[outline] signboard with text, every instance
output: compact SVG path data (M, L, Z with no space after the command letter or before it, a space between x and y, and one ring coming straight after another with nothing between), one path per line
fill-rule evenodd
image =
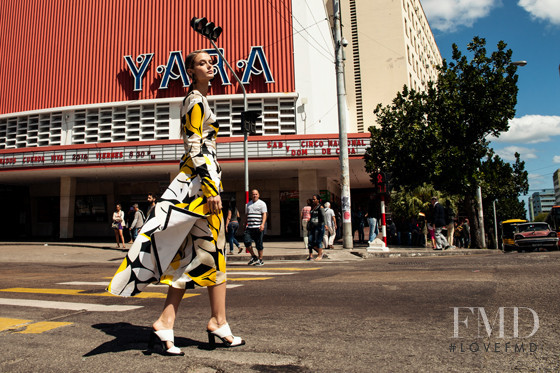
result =
M102 147L98 144L85 145L66 147L32 148L21 150L0 150L0 170L28 168L38 168L78 166L89 166L144 163L148 162L152 163L178 161L184 153L183 142L179 141L163 141L146 144L124 143L120 145L107 145ZM339 154L339 144L338 139L321 137L301 139L285 137L281 139L249 141L248 146L248 159L289 159L322 158L337 158ZM243 141L222 141L218 140L218 160L243 160ZM362 157L369 145L369 136L365 136L348 139L349 157Z

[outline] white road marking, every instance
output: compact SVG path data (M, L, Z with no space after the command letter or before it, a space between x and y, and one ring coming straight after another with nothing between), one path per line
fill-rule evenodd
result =
M94 312L123 312L143 308L143 306L115 305L106 305L83 303L48 301L25 299L14 299L0 298L0 305L20 306L27 307L45 308L54 309L74 310L77 311L82 310Z

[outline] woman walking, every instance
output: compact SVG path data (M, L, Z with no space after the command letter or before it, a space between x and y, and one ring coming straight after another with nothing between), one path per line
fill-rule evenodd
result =
M122 248L125 249L125 243L123 235L123 227L125 227L125 216L120 204L116 204L116 210L113 214L112 221L112 228L114 229L116 241L116 248L119 249L119 237L122 244Z
M159 346L162 353L169 355L183 355L182 351L174 345L174 334L173 329L179 305L186 288L207 287L210 300L211 316L206 326L210 347L214 346L215 337L219 337L227 348L246 344L241 338L233 336L226 319L226 284L225 237L221 197L221 169L217 161L216 140L219 126L206 98L210 81L214 76L212 60L208 53L199 50L189 54L186 59L187 74L191 80L189 91L182 104L181 113L181 130L184 142L185 152L181 159L179 173L171 183L154 208L155 213L148 218L124 261L115 274L107 290L114 295L131 296L139 293L150 283L161 283L169 285L163 312L153 324L149 347Z

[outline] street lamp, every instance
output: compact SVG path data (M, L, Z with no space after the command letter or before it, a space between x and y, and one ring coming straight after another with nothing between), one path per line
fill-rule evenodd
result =
M244 144L243 148L244 154L245 193L245 203L249 203L249 183L248 160L248 133L254 134L256 131L256 120L262 114L257 111L248 111L248 106L246 90L243 84L227 60L216 45L215 42L221 34L223 30L220 26L216 26L213 22L209 22L205 17L201 18L193 17L190 22L190 26L198 33L207 38L211 43L215 50L225 63L228 68L241 87L243 94L244 109L241 116L242 124L242 128L244 135Z

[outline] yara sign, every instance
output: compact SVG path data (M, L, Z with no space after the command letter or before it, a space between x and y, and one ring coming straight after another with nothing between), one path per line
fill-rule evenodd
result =
M263 74L266 83L274 83L268 62L262 46L253 46L247 59L237 61L237 68L244 69L241 80L243 84L248 84L251 76ZM185 62L181 51L171 51L166 64L158 66L156 70L162 77L159 89L167 89L171 80L182 79L183 87L187 87L191 84L186 71ZM134 78L134 91L141 91L143 78L153 58L154 53L147 53L138 55L135 60L129 55L124 58ZM215 56L218 60L214 66L214 73L220 76L223 85L230 85L231 81L225 69L225 65L224 61L215 49L207 49L206 52L211 56ZM223 55L223 49L220 50ZM257 68L259 64L261 69Z

